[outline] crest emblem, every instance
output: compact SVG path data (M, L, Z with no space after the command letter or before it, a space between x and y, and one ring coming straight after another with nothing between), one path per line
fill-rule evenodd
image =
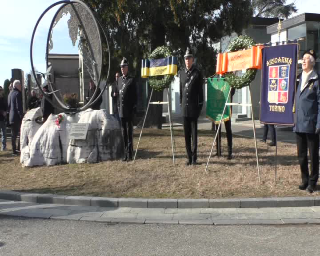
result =
M290 66L288 65L276 65L274 66L270 66L269 69L269 73L268 78L269 82L268 91L268 102L277 104L280 103L284 104L288 102L288 95Z

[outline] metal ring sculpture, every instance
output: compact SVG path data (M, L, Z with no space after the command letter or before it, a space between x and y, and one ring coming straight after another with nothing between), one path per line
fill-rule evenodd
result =
M48 71L49 64L48 66L49 45L50 37L54 24L56 18L61 10L68 5L71 5L76 15L78 20L82 27L85 37L89 38L79 14L73 4L78 4L82 6L90 15L94 22L94 24L97 29L100 47L101 50L102 46L100 33L102 32L106 42L108 54L108 60L109 62L107 74L107 80L109 76L110 68L110 52L108 40L105 32L102 26L97 19L91 10L86 4L79 0L64 0L55 3L51 5L42 13L37 22L34 28L31 40L30 49L30 56L31 66L34 77L36 77L36 73L34 68L33 59L33 44L36 31L39 24L42 19L47 12L54 7L58 5L62 5L55 14L52 20L48 33L46 49L46 67ZM88 46L90 53L93 58L94 73L96 79L93 80L96 86L95 92L89 101L83 106L79 108L72 108L68 106L61 101L54 91L53 94L59 105L55 104L43 90L42 90L40 82L36 79L37 85L40 91L46 98L49 102L57 108L65 112L74 113L85 110L97 102L104 92L107 86L106 83L100 94L96 97L101 78L102 65L101 63L100 70L98 70L91 45L88 40ZM47 79L50 88L52 92L53 90L51 82ZM100 55L102 64L102 49Z

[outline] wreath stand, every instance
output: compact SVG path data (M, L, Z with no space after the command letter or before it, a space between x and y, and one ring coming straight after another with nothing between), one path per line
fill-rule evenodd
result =
M224 115L225 111L227 106L249 106L251 109L252 122L253 134L254 132L255 150L256 155L257 169L259 182L261 182L260 171L259 165L259 161L257 145L256 131L255 126L253 110L252 105L252 96L250 86L249 87L250 99L251 103L250 104L242 103L228 103L229 97L230 99L231 88L230 88L226 101L221 117ZM206 173L208 173L208 167L210 159L212 155L213 149L216 143L220 127L221 129L222 118L221 118L215 135L214 140L212 144L211 150L208 158L205 170Z
M161 101L155 102L151 102L151 100L153 92L153 88L152 88L150 96L148 103L147 109L145 114L143 124L141 130L134 157L133 162L135 161L139 146L143 131L143 130L148 112L148 111L150 104L159 105L164 104L168 104L169 120L170 125L171 141L172 154L173 164L175 164L174 147L173 127L172 123L171 112L171 84L168 89L167 87L167 97L168 101L166 102L159 102Z

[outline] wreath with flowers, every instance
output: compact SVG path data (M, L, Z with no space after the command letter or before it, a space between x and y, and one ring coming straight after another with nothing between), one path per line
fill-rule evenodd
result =
M64 118L63 117L61 114L58 114L57 119L56 117L55 123L58 127L60 130L60 125Z
M257 71L257 69L247 69L244 75L240 76L238 76L233 72L226 73L225 78L225 79L229 84L232 88L240 89L244 87L249 86L254 79L256 75ZM240 36L236 38L229 44L228 49L229 52L233 52L241 50L245 50L250 49L254 44L255 46L255 42L251 37L244 35L240 35Z
M161 91L166 88L170 88L169 87L174 78L174 76L172 75L165 75L161 76L149 77L149 83L152 89L156 90L157 91ZM159 46L161 47L157 47L148 57L151 59L153 59L166 58L172 56L172 53L168 47L164 46Z

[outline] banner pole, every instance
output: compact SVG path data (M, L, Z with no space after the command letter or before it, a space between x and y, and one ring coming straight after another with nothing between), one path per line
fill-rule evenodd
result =
M222 120L222 118L225 112L227 105L230 95L231 91L231 87L230 87L227 99L226 100L226 101L221 117L218 127L217 131L216 129L216 134L214 140L212 144L211 150L206 164L205 172L208 173L208 166L212 153L213 149L215 145L215 143L217 139L218 133L219 135L219 130L221 126Z
M167 87L168 106L169 116L170 129L171 137L172 154L173 160L173 164L175 164L174 148L174 144L173 129L171 114L171 84L168 89Z
M137 146L134 157L133 162L135 161L137 153L139 146L139 145L141 138L142 134L146 119L148 112L149 107L153 92L153 89L152 89L148 103L147 109L146 112L143 123L140 134L139 139L137 145Z
M277 146L278 142L277 144L277 139L275 139L276 146L275 159L275 183L276 185L277 175L277 161L278 163L277 154ZM275 131L273 132L275 132L275 136L277 136L277 128L276 130L277 126L273 126L275 127Z
M252 96L251 89L251 85L250 83L249 89L251 105L250 104L251 112L253 127L253 129L255 145L255 151L256 155L257 167L259 183L261 183L260 171L259 164L258 151L257 146L256 129L255 130L254 114L252 104Z

